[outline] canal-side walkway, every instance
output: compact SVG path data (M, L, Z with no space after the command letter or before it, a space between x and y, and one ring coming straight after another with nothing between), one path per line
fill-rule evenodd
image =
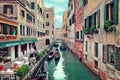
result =
M81 63L77 57L69 50L65 50L67 51L61 51L60 54L61 52L61 57L57 65L56 64L54 59L49 62L48 61L49 67L49 80L102 80L99 78L100 77L96 75L90 70L82 63Z

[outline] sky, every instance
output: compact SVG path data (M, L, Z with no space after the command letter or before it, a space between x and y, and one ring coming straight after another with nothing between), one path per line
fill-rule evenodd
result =
M68 5L68 0L44 0L45 7L49 8L52 7L54 8L55 12L55 20L56 26L57 28L61 28L62 27L63 13L66 9L67 11Z

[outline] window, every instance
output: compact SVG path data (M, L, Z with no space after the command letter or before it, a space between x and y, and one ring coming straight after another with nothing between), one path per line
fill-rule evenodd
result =
M3 28L3 27L1 23L0 24L0 34L4 33L2 32Z
M87 53L88 51L88 42L86 41L85 45L86 43L86 49L85 49Z
M84 0L83 2L83 6L85 6L88 2L88 0Z
M10 28L10 35L15 35L14 33L15 29L14 31L14 26L11 25Z
M89 27L93 26L92 25L92 16L89 16Z
M42 15L42 8L40 8L39 11Z
M72 19L72 25L75 21L75 14L73 14Z
M85 19L85 23L84 24L86 29L87 25L87 19Z
M35 9L35 3L33 2L31 2L31 9Z
M25 11L23 10L21 10L21 16L24 17L25 17Z
M100 28L100 8L96 13L96 27Z
M32 15L31 17L28 13L26 16L27 21L31 21L32 23Z
M98 57L98 43L95 43L95 57Z
M23 35L25 35L25 26L23 26Z
M31 36L32 34L32 27L31 29Z
M54 31L52 31L52 35L54 35Z
M71 4L71 11L73 8L73 4Z
M13 14L13 5L4 5L3 8L3 13L6 14Z
M114 58L115 50L115 46L111 45L108 45L108 63L113 64L114 64Z
M20 35L22 35L22 25L20 25Z
M37 32L38 38L39 36L39 32Z
M43 27L44 29L44 25L43 23Z
M98 68L98 61L95 60L94 62L94 66L97 70Z
M29 35L30 37L31 30L29 27Z
M116 59L115 57L116 61L115 68L120 71L120 47L116 47L116 55L115 53Z
M104 9L104 21L109 20L110 20L114 22L114 24L118 24L118 2L119 4L118 0L112 0L114 1L108 4L105 4Z
M69 19L69 26L71 26L71 19Z
M49 18L49 14L46 14L46 18Z
M80 41L83 41L83 31L81 29L80 34Z
M79 32L76 32L76 39L79 39Z
M46 35L49 35L49 30L46 30Z
M107 59L106 61L105 49L107 52L106 48L108 47L105 45L103 45L103 55L101 56L103 56L102 60L103 58L103 63L106 63Z
M49 26L49 22L46 22L46 26Z
M35 18L33 18L33 22L35 25Z

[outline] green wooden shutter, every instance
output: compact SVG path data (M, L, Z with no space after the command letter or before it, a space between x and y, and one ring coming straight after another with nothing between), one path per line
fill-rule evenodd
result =
M98 28L100 28L100 8L98 11Z
M12 36L14 32L14 28L11 24L10 29L10 33Z
M114 10L113 14L114 12L113 20L114 24L118 24L118 0L114 0Z
M116 53L115 57L116 61L115 66L116 69L120 71L120 47L116 47L116 51L115 55Z
M92 26L93 24L96 28L96 14L95 12L92 16Z
M3 32L4 34L8 34L8 25L6 24L4 24L4 28Z
M94 25L95 21L94 20L95 16L94 18L94 13L92 16L92 25Z
M90 24L90 16L88 16L87 19L87 27L90 28L91 27Z
M104 22L109 19L109 13L108 15L109 11L108 6L109 5L105 4L104 9Z

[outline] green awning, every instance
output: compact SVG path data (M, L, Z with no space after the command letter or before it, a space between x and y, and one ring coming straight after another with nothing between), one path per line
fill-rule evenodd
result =
M25 38L21 40L20 43L20 44L24 44L36 42L38 40L34 38Z
M13 42L0 42L0 48L3 48L13 46L19 45L19 41L15 41Z
M30 38L32 39L25 39L18 41L14 41L4 42L0 42L0 48L3 48L13 46L24 44L36 42L38 40L36 39Z

